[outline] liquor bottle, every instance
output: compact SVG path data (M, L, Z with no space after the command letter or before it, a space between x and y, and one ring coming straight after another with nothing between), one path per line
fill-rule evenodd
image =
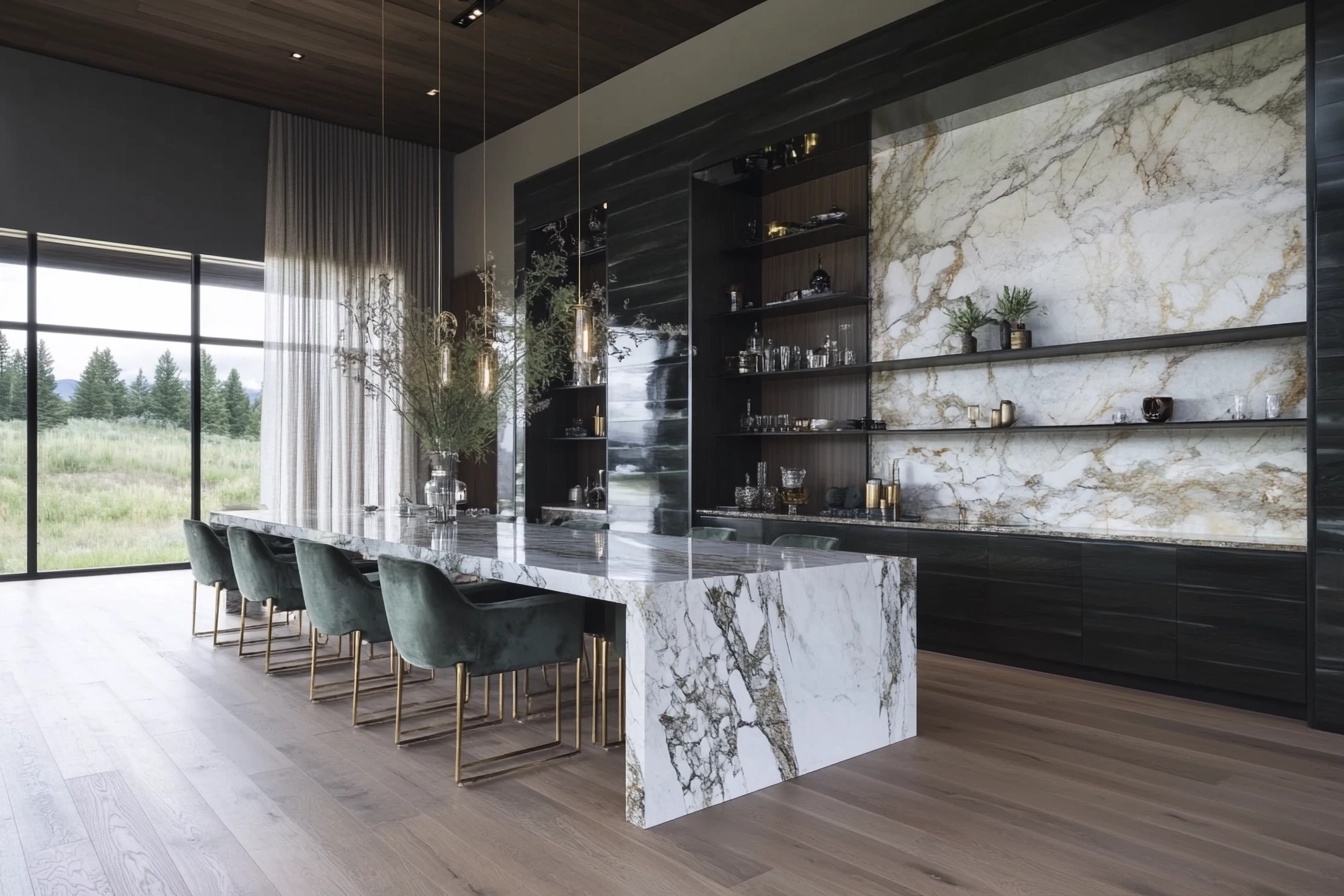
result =
M822 266L822 256L819 252L818 259L818 268L812 275L810 283L810 288L814 294L822 294L831 292L831 276Z

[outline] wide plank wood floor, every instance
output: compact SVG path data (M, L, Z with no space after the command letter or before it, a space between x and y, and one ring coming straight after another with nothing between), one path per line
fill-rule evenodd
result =
M555 896L559 894L742 894L748 896L915 894L1339 896L1344 893L1344 738L1316 732L1297 722L930 654L919 656L919 738L652 830L639 831L623 822L623 755L589 748L579 757L467 789L454 787L449 742L396 750L386 726L351 730L347 703L308 704L305 676L265 678L258 664L188 636L189 576L183 572L0 584L0 894L238 894ZM547 737L550 723L493 728L473 742L488 751Z

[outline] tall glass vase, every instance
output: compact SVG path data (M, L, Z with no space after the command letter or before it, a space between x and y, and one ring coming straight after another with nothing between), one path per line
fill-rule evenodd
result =
M466 485L457 478L458 456L457 452L442 450L429 451L431 462L430 481L425 485L426 501L430 509L430 521L438 523L456 523L458 514L458 505L466 501Z

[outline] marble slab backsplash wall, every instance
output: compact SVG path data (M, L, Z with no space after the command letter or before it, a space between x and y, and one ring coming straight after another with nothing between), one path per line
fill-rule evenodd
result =
M1102 84L962 128L883 149L872 158L873 359L922 357L955 351L943 330L950 299L969 293L988 306L1005 284L1030 288L1049 313L1029 318L1036 346L1297 321L1306 317L1304 30L1293 28ZM902 459L905 512L936 514L961 505L970 517L1057 526L1087 526L1194 533L1305 536L1305 429L1153 430L950 434L872 439L874 475L887 473L893 458ZM1228 419L1233 394L1251 395L1253 417L1264 417L1264 394L1281 394L1284 418L1305 414L1306 368L1304 339L1281 340L873 374L873 413L891 427L966 427L965 405L980 404L985 420L1001 398L1017 402L1019 426L1103 423L1122 408L1137 420L1142 396L1173 395L1178 422ZM998 349L997 328L979 331L981 349Z

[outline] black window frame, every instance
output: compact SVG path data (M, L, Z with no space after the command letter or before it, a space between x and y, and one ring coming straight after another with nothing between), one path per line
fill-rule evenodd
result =
M0 320L0 329L24 334L25 351L28 358L37 357L40 334L47 333L145 340L188 345L191 360L190 403L190 518L201 520L201 417L200 360L203 345L264 349L264 341L203 336L200 331L200 312L202 259L258 264L262 262L244 259L221 259L214 256L190 253L190 334L180 334L38 323L37 271L39 239L45 235L35 231L5 231L26 236L27 294L27 321ZM37 364L26 364L26 443L27 447L26 488L26 568L25 572L0 574L1 582L188 569L188 562L132 565L61 570L38 570L38 431L37 408L39 373ZM153 251L151 247L128 247Z

